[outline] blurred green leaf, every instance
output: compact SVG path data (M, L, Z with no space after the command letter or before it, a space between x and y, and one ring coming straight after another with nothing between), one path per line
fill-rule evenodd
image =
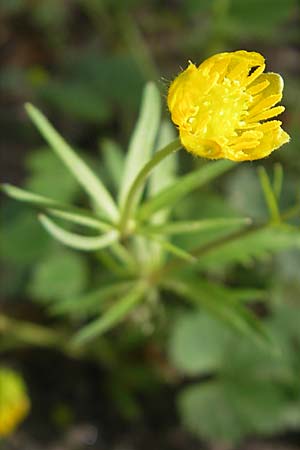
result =
M25 211L20 208L20 211L14 217L8 218L4 217L1 221L0 245L1 251L1 259L2 259L9 263L26 266L37 261L39 257L40 257L46 253L50 246L50 241L48 236L43 232L36 219L36 215L29 211Z
M211 11L212 7L215 2L211 0L185 0L182 5L184 8L184 10L190 14L201 13Z
M170 338L168 347L170 359L174 366L184 373L189 375L204 374L212 372L223 366L224 350L228 345L228 341L229 331L217 321L203 313L197 311L193 312L182 313L172 325Z
M125 156L120 145L116 142L110 139L103 139L100 143L100 147L106 174L106 176L113 185L116 192L118 192L120 185L124 169L124 164Z
M257 173L253 168L246 163L241 167L237 168L226 181L226 185L227 195L230 205L242 214L249 215L255 219L262 220L266 220L268 216L262 192L257 174Z
M1 3L1 9L2 7L4 13L9 14L14 14L22 12L26 7L27 0L2 0Z
M240 419L238 411L228 405L228 394L221 382L213 381L200 385L193 385L184 389L179 396L178 401L178 408L183 422L186 428L200 437L207 439L211 442L224 442L226 443L237 442L248 432L247 424L243 424Z
M72 176L53 153L50 148L42 148L30 152L26 159L26 167L29 172L29 176L24 187L30 191L53 198L62 202L72 202L78 192L78 185ZM55 178L55 184L53 181Z
M58 108L64 113L73 117L90 122L99 123L107 121L112 116L112 109L108 101L92 86L85 82L71 80L68 82L50 80L39 88L39 93L44 100L49 104Z
M230 443L238 442L244 437L257 433L270 434L286 428L285 415L290 409L290 403L282 387L268 380L248 379L246 372L244 379L220 379L200 385L195 385L187 388L180 394L178 404L183 421L188 428L196 434L209 440Z
M254 340L258 345L266 346L271 349L273 343L269 334L262 321L255 316L249 309L244 306L239 299L239 291L234 295L234 290L228 289L224 286L211 283L190 274L184 281L180 280L164 280L164 286L192 303L195 307L202 307L215 318L219 319L243 335L247 336ZM278 350L274 348L274 351Z
M56 251L52 252L40 261L33 273L29 286L29 293L38 301L59 301L71 297L76 297L83 292L87 285L88 279L88 271L86 261L79 255L74 252L70 252L62 249L56 249Z
M136 63L130 55L124 51L116 53L109 52L109 54L101 53L99 55L99 50L87 49L87 47L78 48L74 51L69 50L68 54L68 58L64 60L62 68L63 72L62 76L63 84L66 85L72 83L90 87L96 97L101 97L110 111L112 105L118 107L118 111L121 110L127 115L138 107L144 82L138 67Z
M296 5L295 0L265 0L262 2L259 0L230 0L229 5L229 15L238 22L248 28L256 29L265 27L267 29L273 26L284 22L291 14Z

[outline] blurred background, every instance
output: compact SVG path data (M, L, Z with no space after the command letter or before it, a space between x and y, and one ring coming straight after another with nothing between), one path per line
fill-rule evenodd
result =
M31 409L24 422L0 442L0 448L7 450L69 450L90 449L129 450L260 449L300 449L300 443L300 252L295 250L282 252L272 258L264 254L257 263L235 265L226 270L226 279L268 290L267 302L272 302L274 327L285 343L285 363L274 364L250 345L237 349L232 356L241 369L236 379L240 392L234 394L236 402L229 407L226 401L229 391L223 382L214 392L199 393L201 383L209 378L218 379L225 366L220 350L222 338L213 321L198 318L174 302L165 307L170 319L166 326L145 328L145 332L130 331L124 336L121 329L101 344L101 354L72 357L56 345L55 336L46 339L44 334L65 327L66 319L48 312L60 300L83 293L101 273L101 263L93 257L66 250L54 242L39 225L34 210L1 196L1 215L0 366L10 367L24 379ZM23 104L29 100L47 115L59 131L96 169L113 191L115 187L111 178L107 178L107 170L118 163L109 159L110 144L124 153L137 116L143 86L147 80L155 80L165 99L168 85L189 59L197 64L214 53L242 49L261 52L267 59L267 71L279 72L285 80L284 104L287 108L281 119L292 138L291 142L262 163L270 171L275 162L280 162L284 170L283 208L293 205L300 195L300 0L148 0L0 0L0 120L1 182L12 183L68 203L80 199L80 189L53 153L47 148L24 112ZM240 165L205 193L195 192L192 204L201 202L201 214L206 217L227 215L228 208L256 218L265 218L266 213L255 170L257 163ZM259 368L270 375L265 385L245 381L249 367ZM187 167L192 169L194 162L187 154L180 154L180 171ZM208 344L202 348L204 331ZM196 391L187 395L192 386ZM169 116L165 105L164 116ZM26 328L28 323L37 327Z

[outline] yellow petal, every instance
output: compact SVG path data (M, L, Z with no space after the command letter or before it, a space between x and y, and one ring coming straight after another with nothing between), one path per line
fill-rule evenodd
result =
M258 113L270 108L280 101L283 95L279 94L275 94L277 95L271 95L267 97L262 97L262 100L257 103L254 107L250 109L248 118L250 118L258 114Z
M248 88L247 90L250 94L255 95L250 92L258 85L258 84L268 82L268 86L264 89L263 94L265 96L281 94L282 95L284 84L282 77L279 74L270 72L270 73L261 74Z
M252 119L248 121L251 122L251 121L256 122L269 119L278 115L282 113L285 109L283 106L278 106L276 107L275 107L257 114L256 116L250 118Z

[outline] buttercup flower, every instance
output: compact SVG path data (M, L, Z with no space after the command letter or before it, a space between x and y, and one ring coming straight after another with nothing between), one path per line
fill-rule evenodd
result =
M280 75L275 73L263 73L265 68L265 61L263 56L255 52L237 51L228 53L220 53L209 58L197 68L194 64L190 62L188 68L179 75L171 84L168 94L168 105L173 121L178 127L182 144L186 149L196 155L212 159L226 158L235 161L242 161L259 159L267 156L273 151L289 141L289 136L281 127L282 122L278 120L270 120L284 111L284 106L274 106L282 99L283 81Z
M16 427L26 416L30 407L30 401L27 395L23 379L15 372L6 368L0 368L0 438L8 435L13 432Z

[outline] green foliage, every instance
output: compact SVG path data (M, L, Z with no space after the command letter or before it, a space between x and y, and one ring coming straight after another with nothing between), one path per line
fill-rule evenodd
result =
M27 266L25 265L34 263L39 257L43 256L49 247L49 238L41 229L36 220L36 216L29 211L24 211L24 210L10 217L8 214L1 222L0 246L1 248L1 259L13 264ZM34 235L34 239L27 239L30 235Z
M119 202L122 208L123 206L131 185L137 175L144 165L149 160L154 147L155 140L157 136L160 120L160 95L158 89L153 83L149 83L145 88L139 117L129 145L128 152L126 157L124 171L120 188L120 195ZM136 196L136 202L138 202L138 196ZM140 196L142 192L138 195Z
M99 209L104 211L110 218L115 218L117 213L116 207L110 195L102 183L100 179L96 177L92 171L55 130L46 118L33 106L27 103L26 109L30 117L46 140L50 144L57 155L63 162L77 180L91 197Z
M35 300L40 302L59 301L77 296L77 297L86 289L88 282L88 271L85 260L78 254L61 249L50 253L40 261L39 265L34 270L29 289L30 293Z
M81 345L91 340L96 336L100 335L114 326L122 320L143 298L145 291L145 285L140 284L129 290L129 292L122 297L106 312L102 316L81 329L73 339L74 345Z
M178 139L170 143L171 131L166 123L160 130L159 142L168 144L151 156L159 130L160 108L159 92L153 83L148 83L145 88L140 114L124 162L119 150L113 146L112 159L106 157L107 169L119 162L119 172L113 175L114 184L124 165L124 171L119 190L119 207L103 183L55 130L45 117L33 105L27 105L27 111L34 123L73 176L90 196L96 207L96 212L87 212L58 203L54 200L7 185L2 188L6 193L16 199L30 203L46 211L38 217L45 229L57 240L66 246L83 251L98 251L109 247L110 253L103 254L102 261L118 275L127 273L116 264L115 257L133 269L137 281L125 295L100 316L80 330L74 342L81 343L92 339L106 331L123 319L139 301L147 299L147 288L151 288L152 278L158 276L157 287L170 290L189 301L197 308L202 307L240 332L260 342L270 343L268 334L261 323L250 310L240 303L240 297L244 298L246 293L200 279L193 273L195 267L205 270L218 268L236 263L248 263L251 259L262 257L269 251L273 252L299 244L299 232L281 224L281 214L277 203L281 189L282 176L272 185L265 171L260 168L260 179L263 191L272 219L277 225L272 227L267 224L251 226L251 220L242 218L223 218L199 221L166 222L173 204L197 188L211 181L234 166L231 161L220 161L204 165L192 173L175 178L174 153L181 147ZM175 233L189 236L191 232L204 234L210 230L212 239L188 252L169 239ZM64 228L51 219L49 215L84 228L99 230L97 235L82 235ZM178 279L163 276L165 272L176 269L179 261L189 264L187 274ZM149 179L149 198L141 205L136 216L135 209ZM100 221L97 214L100 209L106 216L107 222ZM173 261L168 262L164 255L173 255ZM47 277L47 271L41 270L40 278ZM126 245L121 241L129 237L132 241ZM232 226L234 230L230 235L225 229ZM140 225L150 218L150 225ZM39 283L33 292L39 291Z
M178 401L179 410L186 426L195 433L210 440L217 440L225 442L237 442L246 436L254 433L270 434L290 427L299 426L300 421L299 408L299 383L297 375L297 369L294 365L293 358L297 351L297 347L290 344L298 334L291 331L287 322L279 324L277 320L281 317L276 310L268 321L268 325L274 336L282 344L281 353L273 354L261 348L255 348L243 339L238 340L228 329L220 328L214 320L202 313L195 314L185 313L174 323L169 345L170 356L173 362L183 374L196 375L211 375L208 381L189 385L180 393ZM290 307L286 308L292 315L295 311Z
M25 170L24 190L6 183L1 190L24 206L4 199L1 215L1 263L5 263L1 283L0 348L13 361L15 348L27 346L55 347L72 358L95 361L100 367L108 404L127 420L133 421L144 415L148 396L163 398L165 383L174 383L172 390L178 392L178 409L186 429L209 442L239 443L244 437L256 435L268 436L300 428L299 365L300 326L299 305L299 180L299 87L297 60L299 2L295 0L190 0L172 3L172 10L162 2L152 1L146 5L136 0L79 0L64 2L57 0L2 0L3 43L9 43L9 51L3 53L0 86L5 93L1 132L5 148L4 179L20 183ZM197 63L213 53L240 48L261 51L267 56L267 71L279 70L285 79L284 116L292 138L291 145L262 162L264 167L257 172L255 162L237 165L222 160L207 164L172 146L178 132L165 117L166 107L159 106L174 72L189 59ZM31 117L49 147L42 147L24 117L21 104L29 100L54 119L61 134L77 144L75 150L60 136L43 114L34 107L28 107ZM157 82L148 84L138 113L143 86L148 79ZM85 252L76 252L63 247L69 246ZM46 232L36 218L41 216ZM30 352L26 361L30 370Z
M182 198L190 192L215 178L233 167L232 161L218 161L213 164L209 163L205 164L197 170L184 176L177 180L171 185L162 190L156 195L142 205L139 211L139 217L142 219L146 219L154 213L167 206L169 207L175 204Z
M76 182L57 158L48 148L40 148L29 154L26 163L27 170L30 171L30 177L26 184L26 189L45 196L53 198L64 203L72 202L75 198L78 191L78 187ZM55 179L56 183L53 183L53 179Z
M258 0L243 0L242 2L238 0L231 0L230 2L229 13L233 20L237 21L240 26L244 26L251 29L254 33L254 29L266 29L284 22L292 12L296 5L295 0L267 0L262 3Z
M197 313L192 312L180 314L173 326L169 346L169 353L172 364L184 373L191 375L201 373L205 374L219 369L223 363L223 350L224 346L228 345L228 330L220 325L218 322L202 313Z

